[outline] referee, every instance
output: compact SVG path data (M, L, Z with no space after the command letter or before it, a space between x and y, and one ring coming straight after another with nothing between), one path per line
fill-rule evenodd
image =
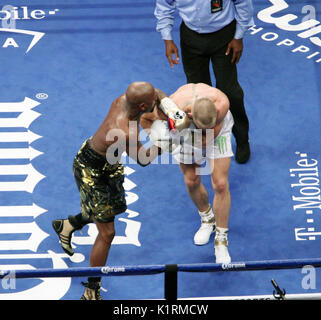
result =
M211 61L216 81L216 87L222 91L228 96L230 103L230 110L234 119L233 133L236 141L236 149L235 158L238 163L246 163L250 156L249 133L249 122L244 105L244 94L237 78L237 64L241 57L243 49L243 39L248 29L254 24L252 0L156 0L155 15L157 19L156 31L160 32L166 48L166 55L171 66L179 63L179 54L178 49L173 40L171 32L173 27L175 10L177 11L182 20L180 28L180 44L183 67L188 83L204 83L212 86L209 67Z

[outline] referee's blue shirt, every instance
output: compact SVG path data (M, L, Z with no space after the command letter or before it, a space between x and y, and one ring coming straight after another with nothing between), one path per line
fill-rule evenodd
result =
M239 39L243 38L248 29L254 24L253 15L253 9L252 0L222 0L223 8L222 10L211 14L211 0L157 0L156 2L155 15L157 19L156 31L160 32L163 40L172 40L172 34L171 34L174 22L174 13L176 9L179 15L187 26L189 28L199 33L211 33L221 29L236 19L236 31L234 37L235 39Z

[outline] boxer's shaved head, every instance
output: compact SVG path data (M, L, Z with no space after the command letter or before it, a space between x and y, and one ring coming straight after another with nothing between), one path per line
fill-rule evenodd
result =
M201 98L196 100L192 108L192 114L193 120L196 126L201 129L209 129L214 128L217 118L217 113L214 102L211 99L207 98Z
M130 84L126 91L126 99L129 104L134 105L138 105L142 103L149 103L154 99L155 95L155 89L152 84L151 84L147 82L138 81L131 84Z

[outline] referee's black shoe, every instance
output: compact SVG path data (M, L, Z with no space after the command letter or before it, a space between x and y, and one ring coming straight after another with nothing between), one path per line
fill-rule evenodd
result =
M245 142L247 143L241 143L237 144L236 149L235 160L240 164L244 164L249 160L250 156L250 148L249 141Z

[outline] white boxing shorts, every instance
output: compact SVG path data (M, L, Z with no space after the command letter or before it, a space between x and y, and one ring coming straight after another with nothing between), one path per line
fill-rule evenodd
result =
M202 148L200 143L195 142L195 134L192 132L199 132L192 122L188 129L185 129L183 134L184 138L184 143L182 143L178 146L172 152L173 156L177 162L187 164L191 164L195 163L201 165L207 159L217 159L229 157L233 156L232 146L231 142L232 130L234 123L233 116L229 110L223 121L223 125L217 137L212 139L206 143L206 148Z

